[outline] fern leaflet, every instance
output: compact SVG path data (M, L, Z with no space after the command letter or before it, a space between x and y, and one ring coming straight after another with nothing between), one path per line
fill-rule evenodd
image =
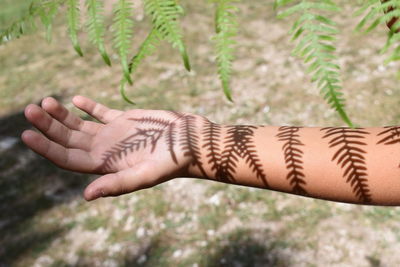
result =
M10 41L10 40L19 38L22 35L29 29L34 28L36 28L34 21L31 16L28 15L22 19L16 22L12 23L9 27L4 30L3 29L0 33L0 44Z
M139 50L135 56L133 56L129 64L128 69L130 74L135 72L140 64L144 59L146 57L152 54L156 49L156 48L160 41L160 37L159 36L158 31L153 28L141 45L139 49ZM126 101L131 104L135 103L129 99L129 98L126 94L125 88L127 81L125 77L122 78L120 85L120 92L125 101Z
M29 6L27 13L17 20L13 22L8 26L3 29L0 30L0 44L7 42L11 40L19 38L22 35L29 30L34 29L36 28L35 19L39 14L38 13L38 6L39 6L34 0Z
M134 56L132 58L129 65L129 69L130 73L134 73L137 69L140 64L144 59L146 57L154 53L156 49L156 48L160 41L160 37L157 30L153 29L152 29L146 38L141 45L137 54Z
M183 39L182 32L180 28L179 22L179 18L183 12L183 10L181 6L177 4L176 0L143 0L146 13L152 17L153 28L157 30L161 38L167 41L174 47L178 49L182 57L184 64L185 68L189 71L191 70L189 59Z
M48 42L51 42L52 37L52 26L54 18L57 13L58 9L60 5L59 1L45 0L47 1L42 1L41 0L40 5L37 6L39 16L40 16L42 24L45 26L46 30L46 38Z
M104 36L105 28L103 20L104 20L103 9L103 5L102 1L98 0L86 0L87 12L87 20L86 25L90 41L95 45L96 45L104 61L107 65L111 66L111 62L109 57L106 51L104 43Z
M79 1L77 0L67 0L67 18L68 30L72 44L76 52L81 56L83 56L83 54L81 48L79 44L77 33L79 29L80 21L80 16Z
M114 45L118 52L120 58L123 71L124 77L131 85L132 81L130 77L128 62L127 58L128 54L128 50L131 45L132 36L133 32L133 21L131 17L133 12L132 3L128 0L118 0L118 1L114 9L114 20L113 27L115 32L114 37Z
M236 36L238 27L236 17L237 8L231 4L235 2L238 2L238 0L215 0L216 6L215 23L216 31L216 35L212 38L215 42L215 46L217 57L218 72L222 85L225 94L227 98L231 101L233 101L232 98L230 86L230 82L232 70L232 62L234 58L234 50L233 46L236 42L232 38Z
M309 64L307 70L312 76L312 81L316 83L324 98L332 108L336 110L340 116L351 128L352 124L345 110L345 102L341 88L339 75L340 67L334 61L338 60L334 54L335 48L332 43L336 40L335 36L338 32L335 22L329 18L315 12L316 9L320 12L338 12L340 9L332 0L303 0L288 8L277 16L283 18L299 13L299 17L293 25L291 30L292 40L296 40L300 38L293 52L307 63ZM277 0L274 5L278 7L294 2L294 0Z

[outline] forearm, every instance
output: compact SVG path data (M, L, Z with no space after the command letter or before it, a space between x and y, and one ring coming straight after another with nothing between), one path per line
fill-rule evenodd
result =
M26 118L44 134L39 134L33 131L25 131L22 135L23 141L33 150L63 168L74 171L104 174L89 185L85 190L85 199L92 200L100 197L119 195L150 187L177 177L196 177L240 185L257 187L336 201L382 205L400 205L400 127L355 129L347 128L268 127L258 126L225 126L214 124L201 116L178 112L155 110L132 110L124 112L110 109L84 97L79 96L74 98L74 105L100 121L99 123L83 120L71 113L55 100L51 98L44 99L41 106L29 105L25 110Z
M369 128L361 129L339 128L321 128L257 126L222 126L205 121L199 125L198 148L200 152L195 158L189 172L193 177L203 178L240 185L257 187L329 200L365 204L388 205L400 205L400 199L400 128Z

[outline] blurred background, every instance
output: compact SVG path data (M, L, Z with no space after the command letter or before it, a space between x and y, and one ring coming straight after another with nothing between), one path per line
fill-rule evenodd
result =
M82 199L82 189L96 176L75 174L61 170L27 149L19 139L21 132L29 127L23 116L23 107L30 103L39 103L45 96L53 96L82 116L70 103L71 97L79 93L114 108L128 109L133 107L122 100L118 90L121 74L116 53L110 53L115 64L111 69L105 65L93 46L89 45L86 33L80 36L84 57L79 57L73 50L66 31L65 18L61 14L55 21L52 44L47 43L43 28L0 46L0 266L396 266L400 261L400 208L358 206L322 201L268 191L183 178L150 189L116 198L99 199L89 204ZM210 37L213 31L213 9L211 5L194 1L180 1L186 10L183 26L193 69L189 74L184 70L177 52L166 45L145 61L133 78L135 85L128 89L128 94L137 104L135 108L170 109L201 114L219 123L319 126L344 125L335 112L330 109L305 73L303 62L291 56L292 45L288 33L292 20L276 20L271 0L248 0L240 3L239 23L240 27L232 85L235 103L229 103L223 95L216 72L215 58ZM353 122L361 126L378 126L398 124L400 119L400 83L396 75L400 68L399 63L383 64L385 57L378 54L385 42L387 30L383 25L368 36L352 31L359 20L352 15L357 4L341 0L342 12L335 18L342 32L338 41L338 51L348 112ZM0 29L26 13L30 0L0 0ZM136 50L150 28L139 1L135 1L135 40L132 52ZM112 1L106 1L106 12L111 13Z

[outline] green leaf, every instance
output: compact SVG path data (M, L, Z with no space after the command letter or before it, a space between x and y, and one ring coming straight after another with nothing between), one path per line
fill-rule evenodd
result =
M179 20L183 12L183 8L177 4L176 0L143 0L146 13L147 14L152 17L153 28L157 30L161 38L169 43L180 52L185 67L189 72L191 68L190 64L189 59L185 45L183 41L183 37L181 29L179 24Z
M28 31L37 29L36 25L35 20L39 15L39 8L41 7L36 1L32 1L26 13L19 19L13 22L6 28L0 31L0 44L19 38L22 34L26 33Z
M39 5L36 7L39 15L41 19L43 25L45 26L46 30L46 38L48 42L51 42L52 36L52 26L54 18L57 13L60 3L56 1L52 1L50 0L48 1L41 1Z
M80 22L80 18L79 1L77 0L67 0L67 19L68 29L71 41L74 48L77 53L81 56L83 56L83 54L78 40L77 33L79 29Z
M156 46L158 45L160 41L160 37L157 30L153 29L152 29L146 38L141 45L136 55L131 58L128 68L130 74L134 73L137 69L140 64L144 59L146 57L152 54L156 50ZM135 104L134 102L130 100L128 96L126 94L126 83L128 82L124 76L120 84L120 92L122 96L125 101L131 104Z
M217 54L216 58L219 76L223 89L225 95L229 101L233 102L233 100L230 86L230 82L232 70L232 62L234 58L234 45L237 43L232 39L236 36L238 27L236 18L237 8L232 4L239 1L235 0L215 0L216 6L215 24L216 31L216 35L212 38L215 44L216 54Z
M104 61L107 65L111 66L111 62L109 57L106 51L104 43L104 36L105 28L104 24L103 5L103 1L99 0L86 0L87 12L87 20L86 24L90 41L97 47Z
M337 59L334 53L336 49L333 42L336 40L335 35L339 32L334 21L327 16L323 16L318 13L322 12L329 14L340 11L340 9L333 1L325 0L319 0L311 1L303 0L291 6L277 16L283 18L289 16L298 16L291 29L292 38L293 42L297 40L297 44L292 53L303 59L308 66L306 72L310 73L312 82L315 82L320 90L320 93L328 104L335 109L344 122L352 127L353 125L345 111L343 93L339 91L342 89L340 82L339 76L340 67L334 63ZM276 6L284 6L293 2L291 1L276 1Z
M134 73L137 69L139 65L144 59L146 57L152 54L156 50L156 46L158 45L160 41L160 37L157 30L153 28L148 35L141 45L136 55L131 58L129 66L129 71L130 73Z
M128 0L118 0L118 1L114 9L114 19L113 23L114 35L114 46L117 50L119 55L124 76L128 83L132 85L132 81L130 76L128 60L127 61L128 52L131 46L133 31L133 23L132 16L133 12L132 3Z

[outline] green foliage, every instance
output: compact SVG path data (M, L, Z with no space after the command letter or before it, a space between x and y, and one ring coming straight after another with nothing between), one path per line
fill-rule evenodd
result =
M1 3L0 12L0 32L5 29L9 27L11 23L20 19L27 14L28 11L31 3L25 0L1 0L0 3Z
M229 82L230 83L232 68L232 62L234 58L234 48L233 46L236 42L232 39L236 36L238 27L236 17L237 8L231 4L239 0L213 0L216 4L215 25L216 30L216 34L213 38L215 45L217 57L218 72L222 85L225 94L228 99L232 101L231 91Z
M158 32L157 30L153 28L148 35L141 45L138 52L135 56L133 56L130 62L129 69L130 72L133 73L135 72L140 64L144 59L146 57L154 53L160 41L160 37Z
M367 11L366 15L363 18L359 23L356 28L356 30L360 30L366 27L365 32L367 33L375 29L378 25L382 24L386 24L390 29L386 43L384 47L382 48L381 53L386 53L391 48L395 46L391 55L384 61L387 63L394 61L400 60L400 0L385 0L381 1L377 0L367 0L364 4L356 13L356 15L360 15ZM368 27L367 26L368 23L370 23Z
M175 0L143 0L145 10L147 15L151 16L152 26L153 26L151 31L140 47L138 52L131 60L129 67L129 74L134 73L144 58L151 54L156 50L156 46L159 44L160 40L165 40L175 48L177 48L182 57L185 68L189 71L191 70L189 59L185 45L183 41L183 35L179 23L179 17L183 14L183 10L181 6L179 6ZM122 96L128 103L135 104L127 96L125 90L126 81L129 81L126 76L121 80L120 91Z
M77 33L79 29L80 25L80 18L79 1L77 0L67 0L67 18L68 30L72 44L76 52L81 56L83 56L83 55L78 39Z
M111 66L111 62L105 48L104 41L104 36L105 28L104 23L103 6L103 2L99 0L86 0L86 3L88 15L87 23L86 25L88 30L88 34L91 42L98 48L100 54L107 65Z
M148 35L141 45L136 55L132 57L132 58L129 65L129 72L130 74L135 72L140 64L144 59L146 57L154 53L160 41L160 37L158 32L157 30L153 28ZM121 94L125 101L129 103L134 104L127 96L125 90L125 86L127 81L124 76L121 82L120 89Z
M292 52L308 64L307 71L320 90L323 97L348 125L353 126L346 112L340 77L340 68L336 62L337 58L335 48L336 37L339 32L332 18L340 9L333 0L275 0L274 8L286 8L279 13L278 18L293 16L297 18L290 31L293 40L298 43ZM126 83L133 84L131 76L147 56L155 52L161 41L164 40L178 50L183 60L183 64L188 71L191 67L180 24L183 8L178 4L178 0L142 0L146 14L150 17L152 28L147 37L142 43L135 55L128 61L132 49L133 29L133 5L131 0L115 0L112 26L114 47L119 56L123 71L120 90L124 99L131 103L126 94L125 89ZM81 28L81 12L78 0L31 0L26 6L23 13L13 22L0 27L0 44L14 39L31 30L36 28L36 22L40 21L45 26L47 39L51 40L52 26L58 11L67 8L62 13L66 14L69 35L73 46L79 55L83 55L78 38L78 33ZM232 101L230 84L235 43L234 39L238 31L237 14L239 9L234 5L240 0L209 0L215 7L215 23L216 33L212 39L215 46L217 67L217 71L226 97ZM381 24L386 24L389 28L387 41L382 49L382 53L392 52L385 62L400 60L400 0L362 0L363 6L354 14L358 16L364 15L356 29L360 30L365 28L365 32L370 32ZM90 42L96 47L107 65L112 65L106 49L105 41L106 29L102 0L85 0L86 12L85 23L82 25L88 34Z
M26 14L21 14L20 18L11 23L5 27L2 25L0 33L0 44L10 41L10 40L19 38L22 35L31 30L36 28L35 19L35 18L38 14L38 11L34 3L32 3L28 6ZM4 24L6 21L7 17L6 17L3 22Z
M46 37L49 43L50 41L51 43L52 27L52 26L54 18L58 11L60 3L56 1L46 0L48 1L43 1L40 3L42 4L37 6L38 10L38 13L42 22L46 29Z
M67 0L32 0L27 5L25 13L20 15L20 17L5 28L3 29L0 28L0 44L18 38L22 35L37 28L36 23L37 18L40 18L40 20L46 29L46 37L48 41L51 41L51 36L53 20L59 9L60 5L61 5ZM25 10L21 8L19 9Z
M335 49L334 42L338 33L335 22L329 18L319 14L323 12L332 13L340 11L339 7L332 1L328 0L307 0L305 1L297 1L295 4L279 14L278 17L283 18L298 14L298 18L291 28L292 40L298 40L297 45L294 50L293 53L304 60L308 65L307 72L312 74L312 81L316 82L324 98L339 114L344 121L350 126L353 126L344 109L344 101L342 93L340 91L342 88L340 84L340 67L334 62L338 59L334 53ZM275 2L275 7L280 7L296 1L292 0L279 0Z
M182 57L185 67L189 72L191 68L185 45L184 45L182 32L179 25L179 17L183 14L183 10L181 6L177 4L176 0L143 0L146 13L152 17L153 28L157 30L162 39L166 40L168 42L174 47L178 49Z
M113 27L115 32L114 35L114 45L118 52L121 62L125 79L132 85L132 81L130 75L127 57L131 46L133 31L133 21L131 17L133 13L132 3L128 0L118 0L118 1L114 9L114 18Z

